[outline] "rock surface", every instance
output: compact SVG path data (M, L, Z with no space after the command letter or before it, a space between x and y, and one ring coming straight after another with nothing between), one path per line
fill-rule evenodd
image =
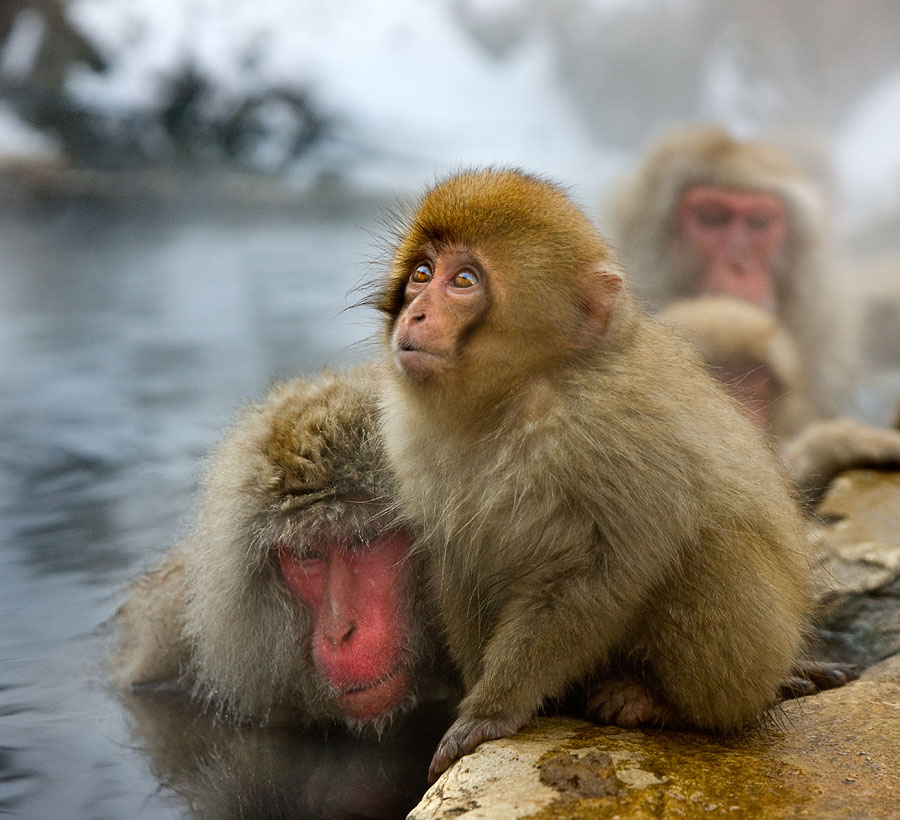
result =
M806 699L790 702L775 714L772 728L735 739L723 739L697 733L618 729L565 718L541 718L516 737L484 744L444 774L409 815L412 820L494 820L572 818L796 818L900 818L900 684L867 679Z
M818 510L828 523L822 541L829 578L828 589L822 598L824 634L828 657L868 665L900 652L900 471L853 470L841 475L833 483Z
M650 818L787 818L900 820L900 474L857 469L836 479L819 510L827 522L821 542L830 583L822 599L835 647L845 646L845 659L867 664L880 660L849 686L787 703L773 711L770 728L733 738L719 738L698 733L651 730L623 730L566 718L541 718L513 738L486 743L445 772L409 816L413 820L468 820Z
M819 513L831 522L827 528L827 537L833 551L833 571L838 591L844 594L868 592L882 588L900 576L900 471L853 470L839 476L832 484L819 509Z

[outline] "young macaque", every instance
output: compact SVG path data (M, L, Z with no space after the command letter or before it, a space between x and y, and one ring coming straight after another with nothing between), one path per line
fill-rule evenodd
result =
M427 192L402 232L375 304L386 315L383 338L388 369L382 397L381 428L395 477L397 505L428 559L429 583L451 655L463 674L465 693L457 718L440 743L431 765L432 779L483 741L513 734L549 701L586 685L589 717L621 726L666 725L729 732L756 721L776 700L803 643L810 603L809 567L804 552L804 523L778 465L759 432L705 369L686 341L640 312L613 252L562 190L548 182L509 169L455 175Z
M634 280L635 289L656 310L675 300L705 295L733 297L772 311L795 340L811 376L810 386L816 406L831 410L846 373L834 340L839 329L827 296L826 264L828 253L827 209L822 191L793 158L769 143L738 140L715 127L691 127L667 133L650 150L645 161L621 189L611 209L612 236Z
M361 370L345 376L329 376L315 382L298 379L280 385L260 404L248 407L209 461L198 518L192 533L157 568L138 579L114 619L122 638L114 659L119 681L137 688L177 684L233 719L273 723L336 722L377 732L441 684L435 664L438 646L422 607L414 561L407 554L411 538L387 511L389 487L374 434L375 399L369 371Z
M658 320L672 326L693 343L713 374L738 401L759 427L778 441L795 435L818 417L809 396L809 389L801 356L791 337L771 313L753 304L728 297L698 297L674 302L659 312Z

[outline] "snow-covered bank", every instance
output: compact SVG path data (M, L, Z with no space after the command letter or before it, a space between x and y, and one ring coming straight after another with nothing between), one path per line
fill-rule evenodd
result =
M75 0L70 16L111 61L105 75L81 70L73 76L69 87L80 104L113 111L137 106L152 109L162 105L167 79L187 65L215 83L215 95L222 100L240 98L264 88L292 86L309 90L316 104L337 123L338 139L320 151L318 159L356 174L363 183L401 187L427 174L466 164L511 163L537 168L575 183L610 172L581 124L558 73L547 41L534 36L499 61L468 35L449 3L423 4L405 0L376 4L355 0L340 3L279 1L235 2L226 16L216 0L136 0L127 6L108 0Z

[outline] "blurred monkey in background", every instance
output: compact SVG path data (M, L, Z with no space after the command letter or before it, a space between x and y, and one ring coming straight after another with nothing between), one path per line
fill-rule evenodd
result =
M723 297L700 297L674 302L659 312L659 319L674 328L695 345L709 368L757 424L770 435L802 501L812 510L819 503L832 480L846 470L862 468L892 469L900 466L900 432L844 418L823 419L818 416L809 397L807 375L791 336L771 313L750 303Z
M810 398L806 371L799 350L790 335L780 324L773 314L753 304L728 297L709 296L676 301L663 308L657 316L661 321L674 327L695 345L712 373L741 404L759 427L779 441L797 434L819 417Z
M827 271L830 261L827 210L823 193L799 164L784 152L768 143L736 140L716 127L694 127L675 131L661 138L650 150L642 166L623 184L610 207L610 230L638 293L656 310L673 301L702 295L733 297L772 311L797 344L809 379L810 397L819 411L831 416L842 404L849 374L842 348L837 344L839 333L834 306L830 303Z

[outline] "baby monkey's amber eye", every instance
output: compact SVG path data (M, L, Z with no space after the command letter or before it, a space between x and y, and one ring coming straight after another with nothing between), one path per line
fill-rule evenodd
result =
M477 284L479 280L477 274L473 271L467 269L459 272L455 275L452 281L453 286L459 288L466 288L471 287Z
M433 273L430 265L424 263L417 266L410 276L410 281L414 283L421 284L427 283L431 280Z

